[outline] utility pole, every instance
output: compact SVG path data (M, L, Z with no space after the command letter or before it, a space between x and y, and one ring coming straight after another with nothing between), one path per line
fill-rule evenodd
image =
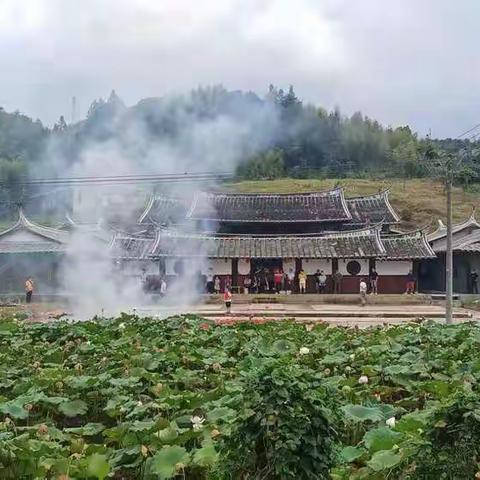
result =
M446 323L451 325L452 321L453 293L453 263L452 240L452 174L453 176L452 167L452 160L451 156L447 156L446 173L446 186L447 208L447 226L446 249Z

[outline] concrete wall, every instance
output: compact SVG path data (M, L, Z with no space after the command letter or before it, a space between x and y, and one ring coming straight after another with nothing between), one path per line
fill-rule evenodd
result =
M317 269L321 271L323 270L326 275L331 275L332 271L332 264L331 260L325 259L303 259L302 262L302 266L304 270L307 275L312 275L316 273Z

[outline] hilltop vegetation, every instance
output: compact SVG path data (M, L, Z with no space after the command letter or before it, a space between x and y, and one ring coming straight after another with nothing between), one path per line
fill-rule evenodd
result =
M428 179L371 179L302 179L284 178L270 181L244 181L226 185L224 189L247 193L259 192L266 193L293 193L328 190L337 185L343 185L347 197L359 196L372 194L390 187L390 202L400 216L402 221L399 227L405 231L430 225L434 226L439 218L445 220L446 212L446 201L445 192L442 184ZM454 222L460 222L466 219L472 212L474 208L480 208L480 193L466 191L462 188L456 186L453 190L453 212Z
M17 112L8 113L0 109L0 182L0 200L3 206L12 205L14 210L31 192L18 186L21 176L62 177L74 167L77 175L104 175L132 173L169 173L189 171L232 171L241 179L250 180L288 177L303 178L432 178L431 160L447 153L455 154L462 150L466 159L456 174L456 184L464 186L480 181L480 143L474 140L420 139L408 125L395 127L385 126L359 112L345 117L337 107L330 112L319 106L304 104L291 86L286 92L272 85L264 95L239 91L229 91L220 86L197 88L186 94L144 99L129 108L113 90L107 100L99 99L92 102L86 118L70 126L62 116L51 130ZM393 192L405 206L406 226L421 223L427 218L409 210L410 204L395 187ZM441 211L441 206L430 202L432 211ZM86 172L80 168L87 157L89 168ZM395 186L395 181L385 180Z

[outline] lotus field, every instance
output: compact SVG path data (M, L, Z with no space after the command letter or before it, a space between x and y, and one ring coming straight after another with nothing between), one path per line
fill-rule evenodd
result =
M444 326L428 322L364 330L283 322L218 325L192 316L175 317L162 321L123 316L119 319L72 323L24 324L17 320L2 320L0 327L0 479L25 479L249 479L480 479L480 389L480 328L474 324Z

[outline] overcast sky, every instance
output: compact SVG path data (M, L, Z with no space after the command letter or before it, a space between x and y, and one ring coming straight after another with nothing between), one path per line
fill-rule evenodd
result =
M337 104L346 115L358 110L391 126L409 124L423 136L431 128L433 136L455 136L480 121L480 0L114 0L0 0L0 105L9 111L17 109L50 125L62 114L70 118L72 95L77 96L78 116L83 115L93 99L107 96L113 87L128 105L142 98L187 90L198 85L221 84L230 89L252 90L263 95L270 83L285 87L293 83L298 95L306 101L330 108Z

